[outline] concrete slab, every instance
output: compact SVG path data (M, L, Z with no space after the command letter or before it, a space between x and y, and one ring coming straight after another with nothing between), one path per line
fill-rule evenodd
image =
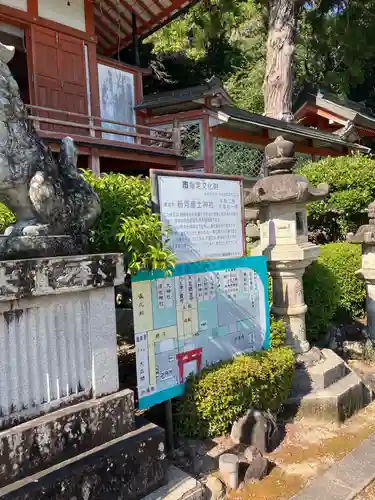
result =
M347 455L340 461L335 464L322 475L305 488L298 494L292 497L290 500L352 500L369 484L375 479L375 435L372 435L357 448Z
M173 466L169 466L167 476L168 483L142 499L143 500L200 500L204 498L204 486L198 481L181 470Z
M352 490L346 486L340 483L336 483L329 478L324 477L319 481L315 481L309 486L302 491L302 493L292 498L291 500L343 500L349 498L352 493Z

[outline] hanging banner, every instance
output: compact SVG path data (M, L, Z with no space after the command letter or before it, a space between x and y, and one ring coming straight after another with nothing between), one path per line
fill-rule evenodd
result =
M267 266L265 257L241 257L241 258L178 264L169 277L163 271L141 272L132 278L133 303L139 408L144 409L183 394L186 378L192 373L196 374L202 369L222 360L228 360L237 355L269 348L270 341Z

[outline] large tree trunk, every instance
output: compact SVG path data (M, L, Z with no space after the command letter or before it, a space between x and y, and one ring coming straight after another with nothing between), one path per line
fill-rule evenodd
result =
M293 121L292 104L293 80L293 59L295 48L295 43L298 5L296 0L268 0L269 10L269 24L268 29L267 52L266 71L264 83L265 115L274 118L286 121Z

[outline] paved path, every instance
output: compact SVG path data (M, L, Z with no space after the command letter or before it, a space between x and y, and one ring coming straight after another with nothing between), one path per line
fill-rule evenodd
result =
M314 480L298 494L292 497L290 500L352 500L370 483L375 479L375 433L362 443L359 447L355 449L334 465L318 478Z

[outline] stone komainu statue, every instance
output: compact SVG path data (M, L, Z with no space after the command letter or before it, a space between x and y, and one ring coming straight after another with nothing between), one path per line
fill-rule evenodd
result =
M27 111L21 99L19 88L8 67L9 62L14 54L14 48L0 44L0 200L10 208L16 216L16 223L8 227L0 238L0 258L9 258L59 255L77 253L83 250L85 234L100 213L100 203L98 197L77 170L77 153L72 139L67 138L62 141L59 158L56 162L51 152L41 141L27 116Z

